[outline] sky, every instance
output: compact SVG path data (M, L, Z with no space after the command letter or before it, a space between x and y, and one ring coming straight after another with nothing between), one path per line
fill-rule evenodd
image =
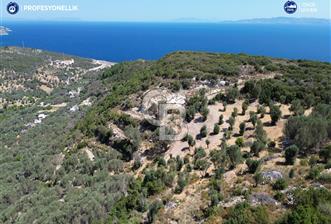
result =
M138 21L154 22L167 21L195 21L212 22L228 20L236 20L260 18L285 17L303 17L331 19L331 11L330 0L294 0L299 6L298 11L292 15L286 14L283 8L284 4L287 0L99 0L97 1L91 0L1 0L1 17L2 21L24 20L27 21L32 20L38 21L42 20L61 21L81 20L84 21ZM59 11L49 12L23 11L24 5L73 5L78 6L78 11L63 12ZM16 1L20 7L20 11L14 15L7 14L6 7L10 1Z

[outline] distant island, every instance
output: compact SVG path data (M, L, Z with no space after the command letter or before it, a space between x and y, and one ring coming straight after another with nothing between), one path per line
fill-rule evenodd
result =
M180 18L173 21L173 22L184 23L229 23L234 24L232 23L257 24L300 24L304 25L311 24L331 24L331 20L327 19L319 18L309 18L289 17L275 17L271 18L258 18L239 20L229 20L217 21L207 20L195 18Z
M8 33L12 31L10 29L3 26L0 26L0 36L6 35L10 34Z
M300 24L305 25L312 24L310 25L325 24L323 25L331 24L331 20L327 19L317 18L297 18L279 17L276 17L272 18L261 18L251 19L245 20L231 21L231 23L245 23L264 24Z

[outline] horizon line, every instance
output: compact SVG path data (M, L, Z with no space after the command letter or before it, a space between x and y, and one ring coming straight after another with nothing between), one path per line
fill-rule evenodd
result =
M252 22L260 20L273 20L277 19L294 20L303 20L322 21L331 23L331 18L306 17L283 17L279 16L281 17L272 17L250 18L246 19L218 20L213 20L193 18L180 18L169 20L87 20L78 18L74 18L66 20L61 20L53 19L47 20L49 19L42 20L38 19L34 19L26 20L22 18L12 19L6 19L9 17L2 18L2 19L1 23L12 22L105 22L132 23L224 23L247 22Z

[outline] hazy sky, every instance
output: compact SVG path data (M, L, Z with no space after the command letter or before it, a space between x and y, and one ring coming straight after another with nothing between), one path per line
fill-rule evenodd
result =
M259 18L282 17L306 17L325 18L330 19L330 15L331 11L330 0L295 0L299 7L297 12L293 15L286 14L283 9L283 5L288 0L96 0L5 0L1 0L2 21L17 20L56 20L60 21L65 20L106 21L170 21L184 19L210 21L233 20ZM32 4L50 5L77 5L80 9L75 12L28 12L23 10L23 6ZM14 1L18 3L21 9L17 15L9 15L6 10L6 6L10 1ZM312 11L314 12L304 12L301 10Z

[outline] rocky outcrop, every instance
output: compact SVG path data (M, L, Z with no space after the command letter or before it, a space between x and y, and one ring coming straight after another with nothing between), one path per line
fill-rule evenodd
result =
M283 176L281 172L277 171L266 171L261 173L263 180L263 184L272 183L279 179L283 178Z
M250 196L249 201L252 205L271 205L278 206L280 203L272 197L269 195L265 193L255 193Z

